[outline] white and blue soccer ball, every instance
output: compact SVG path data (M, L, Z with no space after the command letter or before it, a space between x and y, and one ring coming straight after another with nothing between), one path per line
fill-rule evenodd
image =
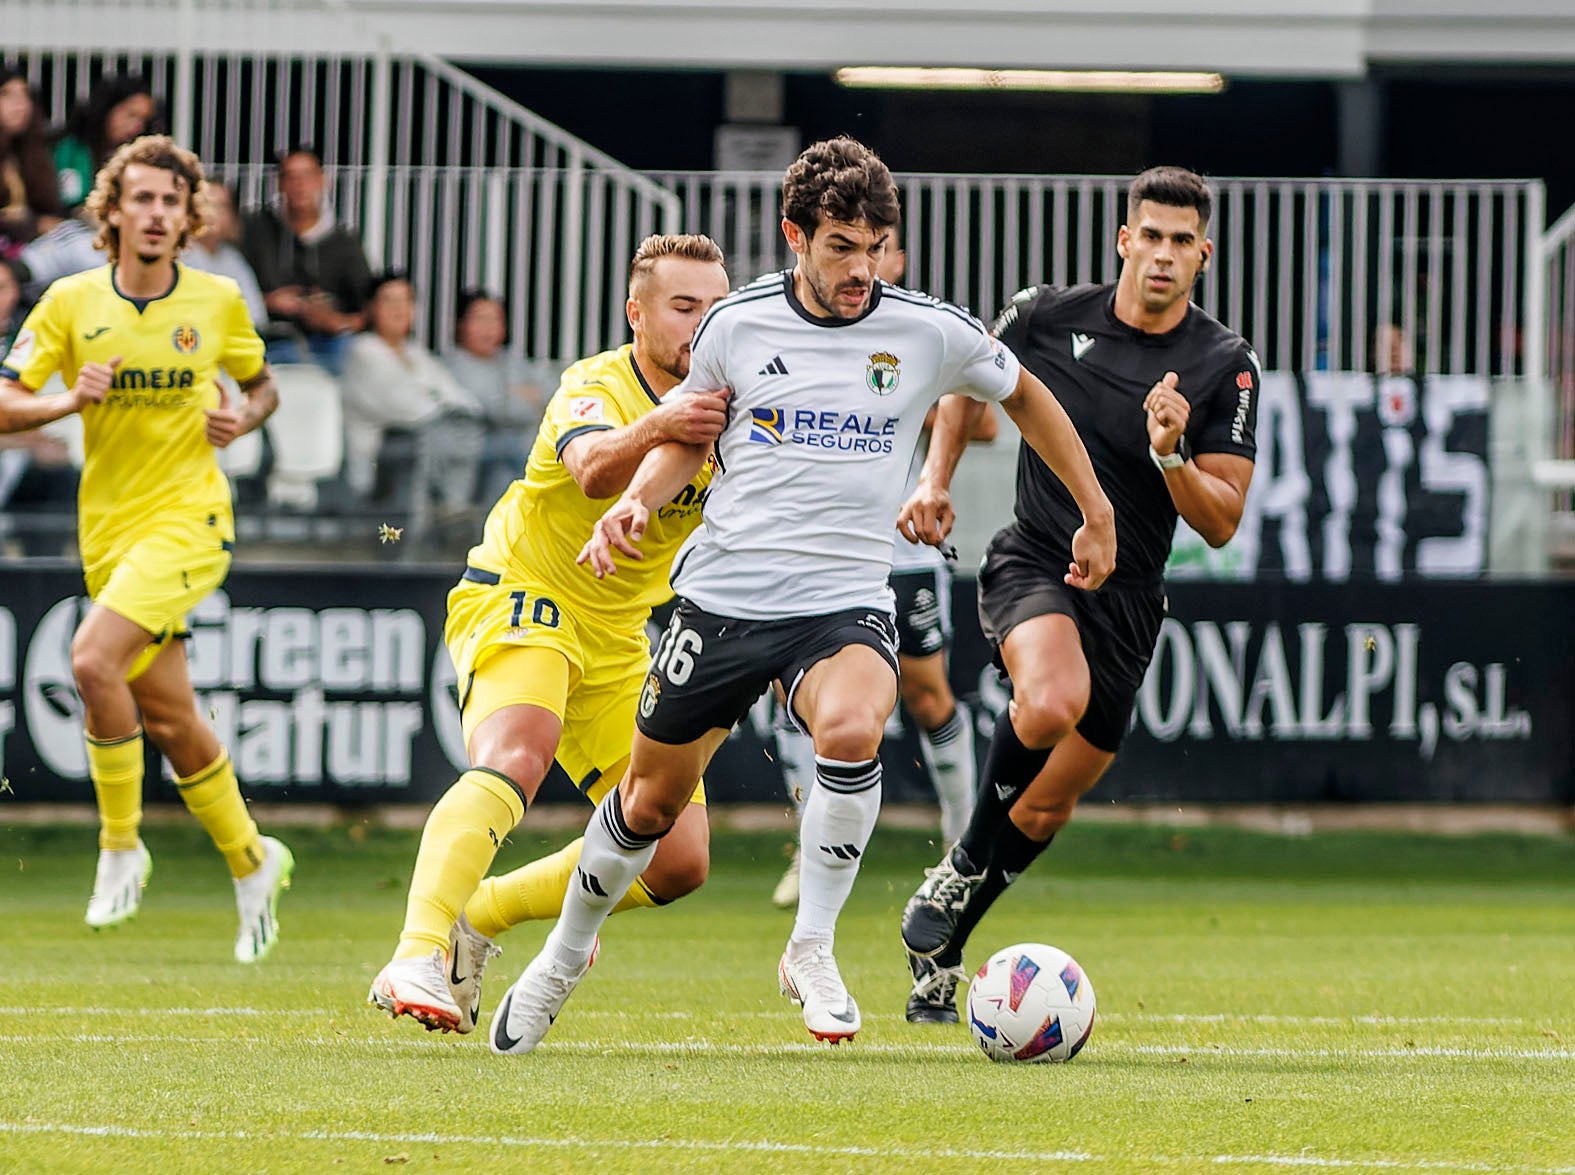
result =
M1065 1062L1075 1056L1087 1042L1095 1021L1096 1003L1094 988L1078 963L1063 950L1044 944L1027 943L1010 946L994 954L978 969L968 989L966 1005L970 1033L987 1056L998 1062Z

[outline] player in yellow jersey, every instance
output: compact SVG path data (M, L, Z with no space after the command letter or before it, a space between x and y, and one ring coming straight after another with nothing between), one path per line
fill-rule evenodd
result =
M147 136L122 146L99 173L88 206L112 264L56 281L30 313L0 368L0 433L28 430L78 411L83 418L86 451L79 492L79 543L91 605L72 639L72 669L84 708L88 763L101 818L99 863L85 921L94 928L115 925L135 915L153 863L139 836L145 733L170 762L181 796L223 854L233 875L240 922L234 957L250 963L266 955L278 937L274 906L294 864L284 844L259 834L242 798L229 756L196 705L183 642L187 612L223 582L230 566L234 529L229 489L214 452L261 425L278 403L259 339L235 282L177 265L175 257L204 226L203 173L197 158L165 137ZM227 406L215 380L221 367L237 380L246 396L240 406ZM57 370L70 389L62 395L36 395Z
M556 916L578 858L579 842L509 875L482 881L500 843L522 818L554 759L594 803L622 778L650 656L645 626L653 606L671 597L668 570L678 548L698 523L710 470L704 470L665 507L652 515L640 562L625 566L617 577L598 580L575 566L583 535L620 492L648 450L672 440L705 445L719 435L727 420L726 394L692 396L664 405L659 399L687 375L690 343L704 313L728 291L721 250L707 237L667 235L644 239L631 262L626 310L634 342L571 365L547 409L524 472L493 508L461 581L449 595L445 640L457 670L462 724L471 766L440 800L427 820L413 875L403 930L393 959L375 979L368 999L393 1015L409 1015L430 1028L471 1032L479 1010L481 970L495 950L490 938L519 921ZM708 870L708 830L703 807L697 804L673 828L621 907L665 904L699 887Z

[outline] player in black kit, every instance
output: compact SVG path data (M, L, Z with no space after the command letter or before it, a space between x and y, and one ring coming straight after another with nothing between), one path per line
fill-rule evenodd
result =
M968 830L907 902L901 930L914 981L906 1013L913 1022L957 1022L955 996L966 940L987 909L1045 848L1116 757L1167 608L1162 575L1179 513L1212 547L1225 544L1240 521L1253 468L1258 362L1247 342L1190 302L1191 290L1213 251L1206 234L1213 198L1203 178L1181 168L1148 169L1132 183L1117 246L1123 265L1115 285L1031 288L1016 295L995 324L995 332L1058 397L1080 434L1116 513L1119 559L1115 571L1097 594L1072 590L1063 583L1070 561L1070 539L1082 518L1062 484L1029 449L1019 452L1015 520L993 537L978 580L981 623L1015 689L1006 719L997 723ZM975 410L954 396L943 402L918 490L905 506L898 526L916 536L947 533L953 517L947 489Z

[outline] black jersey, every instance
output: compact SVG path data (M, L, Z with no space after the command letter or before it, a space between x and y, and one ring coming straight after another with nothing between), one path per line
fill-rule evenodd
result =
M1178 373L1178 390L1191 404L1185 444L1191 454L1215 452L1255 457L1254 431L1260 374L1257 359L1246 341L1193 304L1178 327L1164 334L1147 333L1122 323L1114 313L1115 285L1031 288L1018 293L997 320L993 331L1056 396L1082 438L1100 482L1114 508L1117 537L1117 565L1107 584L1116 588L1157 587L1171 547L1177 514L1160 470L1152 463L1143 402L1151 387L1169 371ZM1051 566L1063 567L1071 561L1071 540L1083 517L1071 494L1037 454L1023 443L1018 460L1015 526L1048 556Z

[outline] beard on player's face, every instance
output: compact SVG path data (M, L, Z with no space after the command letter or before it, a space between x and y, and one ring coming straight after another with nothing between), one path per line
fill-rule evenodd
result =
M690 345L688 340L681 341L647 334L642 350L651 364L674 379L681 381L687 376L690 365Z
M853 318L862 314L867 305L867 296L871 283L864 277L839 277L828 274L815 264L812 252L803 257L803 269L811 294L819 306L828 314L836 317ZM866 300L851 307L837 303L839 296L859 293L866 294Z

